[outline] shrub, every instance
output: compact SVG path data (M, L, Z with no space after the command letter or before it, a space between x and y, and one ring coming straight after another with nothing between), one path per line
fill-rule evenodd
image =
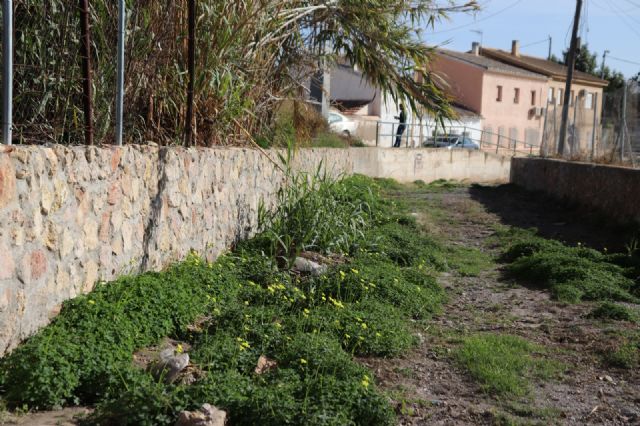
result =
M276 199L277 210L268 211L261 205L259 221L262 232L257 238L253 247L264 251L277 259L280 265L289 264L305 249L325 253L348 253L351 245L364 238L364 231L376 223L377 216L376 207L383 204L362 177L335 180L324 172L321 165L313 175L289 173L286 185L278 191Z

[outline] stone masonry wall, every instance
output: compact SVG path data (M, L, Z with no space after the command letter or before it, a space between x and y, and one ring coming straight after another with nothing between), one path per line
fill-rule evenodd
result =
M622 167L571 162L551 159L531 158L515 158L512 163L511 174L511 182L531 191L541 191L560 200L580 205L588 212L598 211L611 220L623 224L640 223L640 170Z
M243 149L160 149L156 147L30 147L2 147L0 153L0 356L48 322L57 314L63 301L90 291L98 280L111 280L123 274L160 269L172 262L183 258L192 249L212 259L239 239L248 237L255 229L260 200L273 205L272 196L283 182L283 173L259 151ZM312 171L321 160L334 173L351 173L353 166L353 150L304 150L299 153L294 168Z

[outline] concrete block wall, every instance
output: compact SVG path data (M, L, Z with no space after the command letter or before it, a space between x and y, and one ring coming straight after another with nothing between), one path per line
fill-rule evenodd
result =
M631 223L640 223L640 170L615 166L570 162L560 160L536 158L514 158L512 163L511 182L530 191L540 191L558 199L581 205L590 212L597 211L617 222L624 224Z
M91 291L97 280L111 280L122 274L161 269L172 262L183 258L192 249L212 259L239 239L248 237L256 228L258 207L261 200L273 203L272 196L283 182L283 173L259 151L242 149L165 149L129 146L123 148L18 146L1 148L0 157L0 356L42 326L58 313L63 301ZM335 155L335 150L306 150L296 158L295 168L312 171L321 160L335 174L352 173L352 162L348 150Z
M353 156L354 166L354 172L373 177L392 178L404 183L422 180L428 183L439 179L463 181L479 183L500 182L505 182L509 181L511 161L510 157L501 156L480 151L437 149L357 148L357 155Z

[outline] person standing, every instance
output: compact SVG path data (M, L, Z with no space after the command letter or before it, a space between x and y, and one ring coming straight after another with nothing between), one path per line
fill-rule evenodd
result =
M401 145L402 136L406 128L406 120L407 120L405 107L403 103L400 106L400 115L393 118L398 119L400 123L397 130L396 139L393 147L400 147Z

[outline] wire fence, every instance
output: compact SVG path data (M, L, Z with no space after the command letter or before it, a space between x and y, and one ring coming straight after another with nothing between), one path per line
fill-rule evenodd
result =
M600 98L596 93L589 94L585 92L578 93L572 100L569 110L569 117L564 157L572 160L625 165L635 167L640 165L638 158L640 154L640 88L636 82L629 82L622 88L615 91L605 93ZM559 157L559 144L562 115L562 105L552 101L547 104L545 115L545 122L542 140L542 156Z
M3 0L3 18L8 17L7 10L13 12L14 49L3 49L3 58L13 54L13 143L42 143L87 144L91 132L95 143L115 143L118 139L116 123L120 105L124 105L124 143L153 141L162 145L196 142L202 145L223 145L246 144L247 135L261 136L267 130L277 103L294 90L301 75L292 75L297 67L317 64L317 51L303 48L313 38L305 32L297 38L294 30L283 32L287 22L307 25L314 17L306 10L290 9L276 1L175 0L166 2L151 0L12 0ZM123 79L117 79L119 58L124 60ZM115 101L120 80L123 86L122 104ZM4 34L8 25L2 25L2 41L11 39ZM125 29L122 33L119 18L125 16ZM83 54L83 40L88 40L87 53ZM89 134L87 123L94 124Z
M453 126L437 127L416 123L407 123L401 135L398 135L399 122L393 122L377 121L376 146L383 147L392 147L399 140L401 148L443 148L480 150L508 156L539 156L541 152L541 145L524 141L470 126Z

